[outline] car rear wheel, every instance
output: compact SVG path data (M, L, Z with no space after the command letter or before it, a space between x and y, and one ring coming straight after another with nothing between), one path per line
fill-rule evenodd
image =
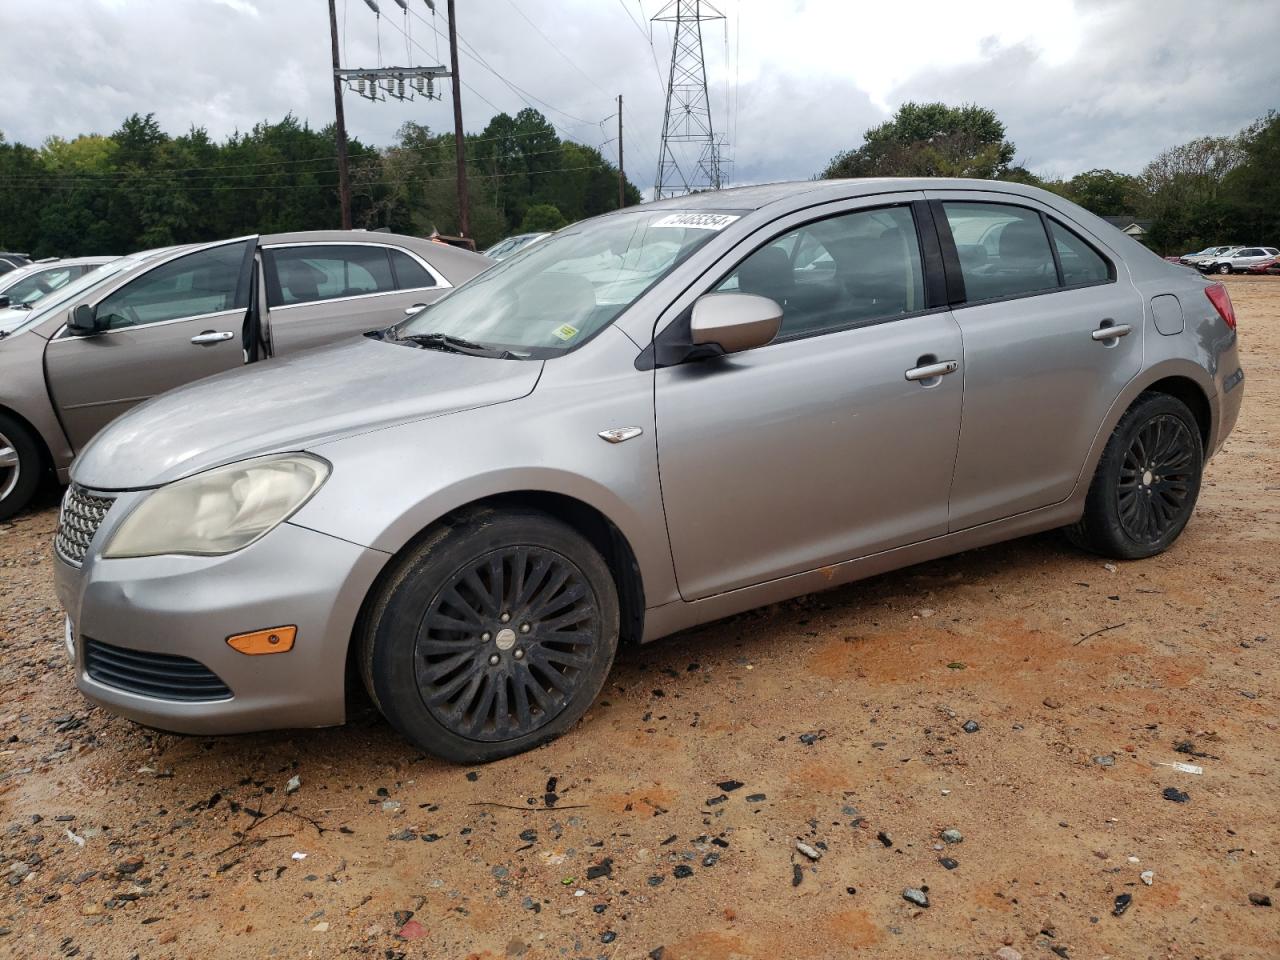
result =
M618 644L619 610L615 583L601 555L578 533L548 515L534 511L499 512L484 509L443 524L403 558L376 594L362 625L361 666L366 689L389 722L425 752L458 763L487 762L518 753L560 736L585 713L604 683Z
M38 488L42 465L38 443L21 423L6 414L0 413L0 520L8 519L27 505Z
M1082 519L1066 531L1076 545L1115 559L1139 559L1161 553L1176 540L1191 517L1198 496L1203 465L1203 450L1198 426L1189 409L1180 400L1164 394L1148 393L1141 395L1120 420L1108 442L1093 478Z

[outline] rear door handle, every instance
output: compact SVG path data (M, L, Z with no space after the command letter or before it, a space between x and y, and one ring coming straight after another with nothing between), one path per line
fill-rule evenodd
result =
M909 369L904 374L906 381L921 381L935 378L955 372L959 367L958 361L951 360L938 362Z
M1096 341L1105 341L1114 340L1129 334L1132 329L1130 325L1126 324L1119 324L1100 327L1091 333L1092 339Z
M213 331L205 331L193 337L190 342L195 345L200 345L205 346L227 341L232 339L234 335L232 331Z

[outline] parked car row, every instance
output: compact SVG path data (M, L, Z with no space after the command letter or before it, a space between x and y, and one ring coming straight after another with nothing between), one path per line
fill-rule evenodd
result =
M1274 263L1280 255L1280 249L1269 247L1234 245L1209 247L1201 251L1178 258L1184 265L1193 266L1205 273L1226 274L1246 272L1266 272L1269 265ZM1262 270L1253 270L1260 266Z
M55 541L55 577L76 684L91 701L150 726L203 734L342 723L350 681L362 681L386 719L422 750L459 762L489 761L547 742L583 717L603 685L620 642L644 642L753 607L1009 538L1064 526L1082 547L1129 561L1160 553L1178 537L1195 507L1203 465L1233 429L1243 394L1234 312L1225 287L1170 264L1065 198L1018 183L907 179L810 181L708 192L633 207L564 228L505 261L431 259L447 248L376 235L269 236L164 252L71 299L0 346L0 353L26 342L0 376L36 398L61 474L77 449ZM212 368L238 367L234 334L243 321L245 351L303 345L377 324L383 330L186 385L120 415L144 397ZM439 283L402 293L401 264L418 284L432 275L463 285L408 318L394 314L439 293ZM196 366L225 347L225 360Z
M72 458L107 423L145 400L181 385L267 357L291 353L399 322L490 265L490 260L458 248L411 237L364 231L284 233L147 251L100 264L28 306L0 310L0 520L12 515L29 501L46 466L65 482ZM194 417L191 435L199 437L199 417Z

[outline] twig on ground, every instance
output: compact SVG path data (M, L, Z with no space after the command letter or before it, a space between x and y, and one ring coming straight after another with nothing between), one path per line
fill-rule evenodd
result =
M1098 635L1127 625L1127 622L1122 622L1117 624L1111 625L1101 628L1083 636L1072 644L1078 646L1088 639Z

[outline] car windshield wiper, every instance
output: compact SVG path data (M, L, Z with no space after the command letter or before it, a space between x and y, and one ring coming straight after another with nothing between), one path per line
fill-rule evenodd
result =
M429 349L438 349L468 355L490 357L504 359L521 359L524 355L514 353L510 351L490 347L448 334L436 332L425 334L414 334L394 338L399 340L412 342Z

